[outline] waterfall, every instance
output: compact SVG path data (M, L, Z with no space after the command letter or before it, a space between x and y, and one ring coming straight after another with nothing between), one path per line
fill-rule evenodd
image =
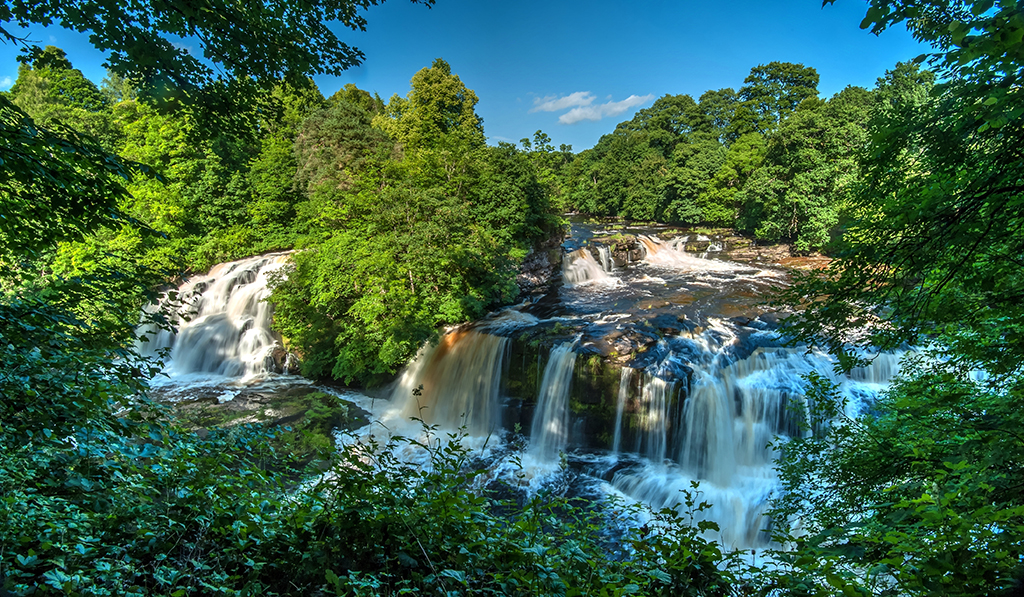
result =
M623 367L621 371L620 383L618 391L614 433L612 451L615 454L619 454L621 446L622 426L623 415L629 395L629 390L633 375L635 370L629 367Z
M644 381L638 401L640 412L638 419L639 431L637 452L642 453L654 463L660 463L666 458L671 424L670 410L675 388L675 382L667 381L650 372L644 372Z
M271 330L273 307L264 300L270 295L267 275L282 268L288 261L288 254L272 254L217 265L206 274L195 276L179 287L177 295L186 302L169 318L177 328L176 332L147 328L140 331L139 351L155 357L163 349L170 349L170 357L165 366L165 373L171 377L193 374L207 374L246 379L257 377L273 370L272 351L280 346L278 335Z
M650 461L640 468L619 472L613 479L613 485L630 496L659 508L680 503L680 490L690 490L691 481L700 481L701 499L713 505L704 516L719 523L722 530L717 538L730 547L763 546L768 540L763 513L773 493L779 491L779 482L772 465L776 455L770 444L778 437L793 437L801 432L796 412L788 408L792 401L803 401L806 390L804 376L812 372L836 384L847 399L847 412L860 413L898 369L899 355L878 355L870 365L839 377L833 371L833 361L823 354L788 348L757 348L746 358L734 359L730 349L738 344L735 335L716 341L707 333L693 340L695 361L689 390L681 409L672 409L672 385L654 374L656 367L644 372L644 382L633 421L639 433L635 449ZM664 362L674 357L670 352Z
M552 349L549 360L545 368L531 427L531 454L543 461L558 460L559 452L564 450L568 443L569 421L569 396L576 357L574 349L576 341L562 343Z
M613 237L610 232L577 237L569 246L592 240L594 245L565 254L562 273L567 292L558 289L444 334L437 343L424 345L396 381L385 401L362 395L361 407L373 412L375 424L360 431L369 436L383 428L410 438L423 429L411 417L437 427L439 437L464 427L481 466L529 491L561 483L581 495L611 491L654 508L679 507L694 482L699 482L699 500L712 506L695 519L717 521L722 531L707 536L730 548L752 548L767 544L765 509L781 484L772 465L775 453L768 443L805 433L787 404L806 401L805 373L813 372L838 385L850 417L865 413L899 368L900 354L880 354L848 376L837 376L827 355L777 347L772 317L759 317L754 302L771 288L787 283L787 273L687 254L687 236L666 240L638 234L645 262L615 266L610 247L592 239ZM271 306L265 302L267 276L287 264L287 254L256 257L215 266L208 274L194 276L178 290L192 304L172 314L178 333L146 330L139 348L148 355L168 351L167 371L176 385L236 383L241 377L257 377L292 357L275 352L280 340L271 330ZM504 420L507 426L529 425L530 442L524 454L502 436L492 437ZM412 445L401 457L430 466L421 449ZM712 254L724 248L702 236L698 244ZM578 345L588 354L587 366L576 367ZM577 335L575 340L544 348L567 332ZM537 396L533 413L514 411ZM584 408L570 412L570 391ZM571 444L574 450L566 455L567 475L559 457ZM522 373L506 365L513 353ZM571 286L602 285L599 291Z
M568 254L564 260L563 273L563 279L566 284L572 286L586 283L599 282L607 283L615 281L594 258L588 249L582 248Z
M677 241L663 242L655 238L641 234L636 236L645 250L644 261L649 264L669 267L674 269L704 271L731 271L737 269L738 265L718 260L712 260L701 258L685 252L685 244Z
M392 403L402 406L403 416L420 418L427 424L440 426L444 430L454 431L464 426L470 435L481 436L496 432L499 422L499 399L501 374L508 343L507 338L463 328L448 333L435 345L426 344L402 375L391 393Z
M775 455L767 446L777 434L793 435L797 422L789 420L788 402L803 395L804 387L802 376L813 371L827 378L831 376L832 365L829 360L795 350L780 349L757 349L750 357L721 368L713 366L696 370L690 395L685 404L677 462L692 474L722 486L728 486L743 467L770 467Z
M597 247L598 252L603 270L607 273L612 273L614 266L610 248L602 245Z

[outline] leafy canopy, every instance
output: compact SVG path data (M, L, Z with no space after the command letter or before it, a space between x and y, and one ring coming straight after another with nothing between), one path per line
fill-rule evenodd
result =
M235 3L212 0L169 2L158 0L126 3L111 0L37 1L11 0L0 5L0 22L11 24L0 28L0 36L9 42L24 43L10 25L21 27L34 23L45 25L58 24L68 29L90 33L90 40L99 50L110 53L106 66L115 74L134 80L150 98L165 102L195 95L205 88L250 79L260 88L269 88L282 79L299 84L311 73L338 74L361 62L363 53L337 38L328 25L334 21L352 30L364 30L367 22L360 12L380 0L331 0L314 2L283 0L255 3ZM43 53L37 48L30 48L29 56L34 59ZM194 54L188 46L194 41L198 48ZM431 6L434 0L423 0L424 4Z

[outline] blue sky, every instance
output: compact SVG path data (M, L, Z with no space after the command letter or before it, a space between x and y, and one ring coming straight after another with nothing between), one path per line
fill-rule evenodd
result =
M873 87L875 80L898 61L910 59L928 50L901 28L875 36L859 28L867 6L862 0L843 0L823 8L817 0L774 2L721 0L717 2L642 0L523 0L500 2L489 0L441 0L431 9L401 0L392 0L367 11L367 32L352 32L339 27L342 39L362 49L367 57L364 65L338 77L315 78L325 96L349 82L388 99L393 94L406 95L412 75L441 56L480 98L477 108L491 142L522 139L541 129L557 144L571 144L576 151L593 146L601 136L662 95L687 93L696 98L707 89L740 88L751 67L774 60L803 63L819 70L821 96L828 97L849 85ZM74 64L97 83L104 77L103 55L92 48L86 36L52 27L30 29L31 37L42 45L53 44L64 48ZM0 44L0 89L7 89L17 76L16 47Z

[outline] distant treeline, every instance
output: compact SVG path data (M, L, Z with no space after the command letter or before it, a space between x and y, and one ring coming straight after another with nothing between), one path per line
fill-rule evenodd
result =
M798 64L775 62L753 68L738 92L730 88L704 92L697 101L688 95L665 95L602 138L594 148L582 152L562 171L557 194L564 205L589 214L668 223L732 227L766 242L789 241L800 251L823 249L838 226L861 178L857 154L866 150L875 123L898 105L924 101L934 77L910 64L900 64L880 79L874 91L850 86L828 100L818 98L816 69Z

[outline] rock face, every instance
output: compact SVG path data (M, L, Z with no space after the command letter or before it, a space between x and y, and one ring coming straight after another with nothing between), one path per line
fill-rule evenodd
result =
M554 236L545 241L538 243L524 259L517 277L517 281L521 294L537 294L547 291L552 281L556 279L561 270L562 260L562 251L560 246L564 236L563 231L559 230Z
M272 366L268 368L276 373L280 373L292 375L296 375L300 374L300 360L298 355L279 346L276 346L271 354Z
M639 261L643 259L644 253L639 242L634 237L630 239L614 243L611 248L611 254L614 260L616 267L623 267L629 263Z

